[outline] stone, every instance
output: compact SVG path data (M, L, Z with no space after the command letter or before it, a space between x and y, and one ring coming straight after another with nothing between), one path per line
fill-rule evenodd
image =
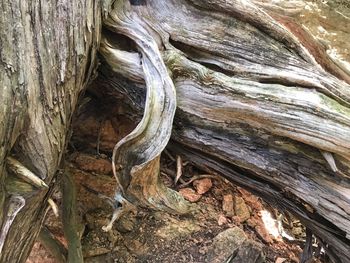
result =
M257 218L251 217L253 218L248 219L247 222L248 226L253 227L258 237L264 241L264 242L269 244L273 242L273 240L272 238L266 229L264 225L263 221Z
M120 242L121 238L120 234L116 231L107 233L102 231L101 229L93 229L95 230L90 230L87 234L83 236L82 241L82 250L84 258L87 257L92 257L108 253L112 251L115 246L116 243ZM112 238L111 235L116 235Z
M229 216L234 216L235 212L234 213L233 196L230 194L228 194L223 196L222 208L226 215Z
M229 262L232 263L243 263L241 262L248 263L261 263L265 262L265 257L262 251L263 247L262 245L252 240L248 239L246 239L239 248L237 253L234 254L232 258Z
M205 179L195 180L193 183L194 188L196 189L197 193L201 195L204 194L209 191L213 184L212 185L212 180L209 178L203 178Z
M116 229L120 232L122 233L126 233L132 231L134 228L136 224L136 217L132 215L130 214L132 213L127 213L129 214L126 214L119 219L115 225Z
M169 220L164 221L164 217L163 219L164 225L158 229L155 233L156 236L164 240L169 241L180 238L191 236L191 234L197 232L201 230L201 228L197 223L196 221L185 219L180 220L175 218L168 218Z
M199 200L201 197L201 195L196 193L197 192L190 188L183 188L179 190L179 192L184 198L190 202L195 202L199 201Z
M241 222L242 223L249 219L250 217L250 212L249 208L246 204L243 198L241 197L235 197L234 202L234 209L235 215L239 217Z
M222 232L217 235L213 240L212 244L208 247L205 262L216 263L228 262L237 263L245 262L246 263L260 263L264 262L264 256L262 252L263 246L260 244L250 239L248 239L243 230L238 227L232 227L234 228L229 228Z
M220 233L214 237L213 242L208 249L206 256L206 262L216 263L220 263L224 262L233 254L235 250L237 250L247 237L246 236L243 230L237 227L232 227L234 228L229 228Z
M258 197L257 197L245 190L239 187L237 188L240 193L241 193L242 197L247 205L252 208L252 209L256 211L260 211L263 210L263 206L261 202Z
M269 244L273 243L273 240L270 235L266 230L264 226L264 225L260 224L255 227L255 230L257 234L264 242Z

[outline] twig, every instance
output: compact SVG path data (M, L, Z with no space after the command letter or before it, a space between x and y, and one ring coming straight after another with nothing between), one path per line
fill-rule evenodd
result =
M67 250L60 241L56 239L52 233L44 226L40 231L38 238L40 242L50 253L59 263L63 263L67 262L67 254L68 254Z
M22 164L18 161L11 157L7 157L6 162L7 160L7 166L10 171L19 177L31 184L39 188L49 188L47 184L41 179L28 169Z
M25 204L25 200L22 196L18 195L12 195L8 201L9 203L6 217L3 224L0 235L0 255L5 242L5 240L7 235L10 227L15 218L19 211L23 208Z
M182 161L181 156L177 155L176 160L177 165L177 169L176 176L174 182L174 184L175 186L182 175Z
M67 240L68 244L68 262L83 263L83 259L81 243L80 238L78 232L78 221L76 215L76 193L75 184L71 175L67 171L63 174L62 187L62 219L64 234Z
M57 217L59 216L58 210L58 206L57 205L51 197L50 199L49 197L48 202L56 218Z
M197 175L193 176L190 180L180 185L179 188L182 188L187 186L193 182L193 181L201 179L208 178L217 179L217 177L213 175L207 174L203 174L201 175Z

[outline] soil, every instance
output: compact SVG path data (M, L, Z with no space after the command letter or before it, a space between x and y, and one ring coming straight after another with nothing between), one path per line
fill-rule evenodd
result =
M103 112L102 107L92 99L84 107L74 124L74 133L65 160L76 183L77 191L77 215L84 228L81 239L85 262L120 262L124 263L149 262L184 262L188 263L217 262L270 262L277 263L298 262L302 249L305 232L301 223L283 210L284 220L277 221L276 217L281 217L281 213L252 194L216 175L209 175L191 165L190 161L182 159L182 175L175 185L177 167L177 157L167 150L161 156L161 178L165 185L181 193L191 204L191 213L181 216L168 214L160 211L152 211L139 207L136 213L126 214L115 223L111 231L105 233L101 228L106 225L111 217L113 209L105 200L98 197L97 193L113 198L115 187L115 180L112 175L110 158L114 143L130 132L135 124L124 118L117 106L114 112ZM33 248L27 263L56 262L38 241ZM45 225L66 247L60 217L56 218L50 210ZM291 241L281 237L276 227L281 221L287 233L296 240ZM270 226L275 226L275 236L270 235L262 218L271 213ZM52 198L60 206L61 194L58 188ZM318 259L313 262L325 262ZM107 116L114 116L111 120Z
M263 260L254 262L298 262L299 255L302 251L298 244L284 240L280 236L274 237L268 233L262 220L262 211L270 211L274 213L278 213L257 197L219 177L212 176L208 178L196 180L183 188L181 185L190 180L192 176L202 174L199 170L189 164L184 167L184 172L178 184L174 187L174 180L173 176L176 172L176 163L164 154L162 158L162 180L168 186L181 192L185 189L192 189L192 193L199 196L198 200L192 200L192 206L193 210L190 214L181 216L139 208L136 214L127 214L118 221L110 232L102 232L102 226L106 225L112 214L112 209L105 201L86 189L86 186L102 194L113 196L115 182L108 167L110 166L106 156L96 156L75 152L69 159L72 173L77 185L79 214L85 228L82 238L83 253L85 258L85 262L213 262L226 262L216 260L222 256L229 256L247 240L254 248L254 253L260 256ZM36 243L28 262L56 262L40 243ZM59 218L55 218L50 212L46 225L59 239L64 241ZM229 241L230 236L238 235L239 245L234 246ZM61 202L58 192L55 197L57 203ZM185 193L185 198L192 199ZM223 245L217 245L220 241Z

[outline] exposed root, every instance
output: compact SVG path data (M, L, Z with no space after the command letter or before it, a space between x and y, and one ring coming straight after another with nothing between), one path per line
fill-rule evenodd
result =
M62 221L64 233L66 239L68 244L68 262L74 262L78 263L83 262L83 259L81 243L79 232L81 226L76 214L77 213L76 202L76 193L75 184L71 175L68 171L63 174L62 187Z
M133 207L130 202L144 206L170 211L176 213L183 213L187 211L187 204L183 198L174 196L178 195L165 187L158 178L159 174L159 156L164 149L170 138L173 120L176 107L176 97L175 88L160 53L157 42L152 33L153 31L138 13L143 6L132 7L129 1L116 1L109 17L105 22L110 29L133 40L140 54L120 51L104 38L102 52L106 56L106 60L116 72L124 73L131 78L145 83L147 88L145 107L142 120L133 131L117 143L113 150L112 163L113 173L117 182L117 186L115 198L115 210L109 224L104 227L105 231L111 230L113 224L123 213L128 211ZM118 61L133 65L131 70L118 67ZM144 73L140 79L140 70Z

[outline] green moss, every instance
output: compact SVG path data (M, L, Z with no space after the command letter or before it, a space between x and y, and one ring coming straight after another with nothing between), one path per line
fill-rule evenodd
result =
M350 117L350 110L349 108L344 106L335 100L326 96L327 95L320 94L320 96L322 100L322 104L326 106L332 110L340 114L345 115L348 117Z

